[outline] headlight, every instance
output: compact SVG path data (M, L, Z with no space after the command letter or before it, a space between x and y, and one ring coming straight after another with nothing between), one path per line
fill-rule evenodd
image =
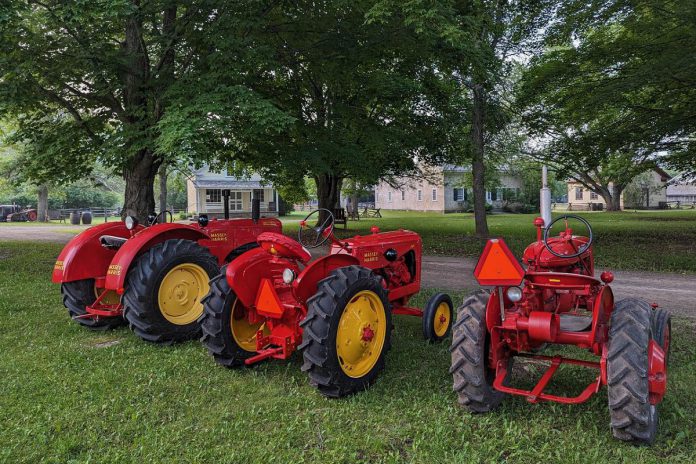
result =
M513 302L517 302L521 300L522 298L522 290L518 287L509 287L506 292L508 299Z
M295 277L295 273L292 269L286 268L283 272L282 277L285 284L290 284L294 281Z
M138 225L138 221L135 217L131 216L127 216L124 221L125 225L128 230L133 230Z

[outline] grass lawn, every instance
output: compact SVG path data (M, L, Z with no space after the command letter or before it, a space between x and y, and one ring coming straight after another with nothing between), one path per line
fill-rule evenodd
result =
M696 210L666 211L576 213L586 218L594 229L596 263L599 268L696 273ZM342 226L338 225L337 236L348 236L360 233L369 233L370 226L375 225L386 231L401 228L413 230L422 235L425 254L432 254L478 258L485 243L474 236L474 223L472 214L446 214L393 211L385 211L382 219L366 219L358 221L348 221L348 231L344 233ZM532 222L537 215L496 214L487 216L491 235L503 237L519 257L525 247L536 238L536 232ZM298 227L297 223L306 213L296 212L284 220L285 232L295 235ZM584 230L577 230L579 234L584 234ZM560 231L559 224L553 228Z
M696 339L693 322L682 319L675 321L668 394L660 410L661 423L656 445L651 448L629 446L611 439L605 391L579 407L553 404L530 405L520 398L509 399L498 412L474 417L458 408L450 385L448 344L428 345L421 338L420 320L398 316L386 370L372 389L347 399L329 401L318 394L300 371L301 359L297 355L287 362L269 361L254 368L230 371L216 365L197 341L166 348L143 343L125 328L106 333L89 332L70 321L60 302L59 287L50 283L50 272L60 244L0 242L0 458L0 462L228 462L232 463L447 462L588 462L696 462ZM490 218L494 232L504 234L518 227L516 244L533 231L525 226L530 217L515 217L515 224L502 225L508 218ZM404 226L413 228L420 223L431 251L438 241L430 217L414 216ZM451 224L445 236L456 240L459 228L469 231L471 219L463 215L434 219ZM576 378L589 383L592 372L572 370L558 373L558 383L572 387ZM620 229L606 216L597 215L600 235ZM386 229L397 220L386 218L378 224ZM688 230L675 220L675 230Z

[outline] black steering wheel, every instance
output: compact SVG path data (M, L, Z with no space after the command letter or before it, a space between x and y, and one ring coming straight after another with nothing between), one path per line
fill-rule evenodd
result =
M573 215L565 215L555 219L544 229L543 238L543 242L546 249L553 255L560 258L572 258L580 256L589 249L593 241L593 231L588 221L581 217ZM568 224L568 219L575 219L584 224L588 232L588 241L578 249L576 249L576 253L567 255L555 252L548 243L550 231L555 223L561 220L565 220L566 231L569 231ZM565 236L574 248L575 246L572 241L572 236Z
M335 218L331 211L324 208L320 208L309 213L300 223L300 228L298 232L298 240L303 247L307 248L316 248L324 244L331 236L333 232ZM316 222L313 226L308 225L308 221L313 215L318 215ZM320 224L321 212L326 213L326 217Z
M164 215L164 222L166 222L166 214L169 214L169 217L170 221L168 222L173 222L173 215L171 211L167 210L164 210L159 213L153 217L151 215L148 219L148 225L151 225L150 226L159 222L159 218L163 215Z

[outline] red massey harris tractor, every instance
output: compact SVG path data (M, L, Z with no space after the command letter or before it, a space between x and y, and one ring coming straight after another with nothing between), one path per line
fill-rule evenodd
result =
M598 280L595 276L591 226L578 216L562 216L544 228L544 219L536 218L537 240L526 248L523 256L526 272L520 265L502 239L489 240L475 269L475 277L482 286L495 286L491 292L480 291L468 297L458 309L451 347L451 371L460 404L476 414L495 409L507 394L523 396L531 403L551 401L567 404L582 403L607 385L612 434L620 440L649 444L655 439L658 418L657 407L665 395L671 327L670 313L642 300L629 298L615 302L609 283L614 280L611 272L603 272ZM572 397L544 393L555 372L563 363L597 369L599 374L578 396ZM511 375L514 361L519 358L528 358L548 363L548 368L531 390L512 386ZM575 346L599 357L598 361L573 359L557 355L541 355L553 345ZM568 219L578 220L588 229L588 237L576 236L568 226ZM552 226L560 220L565 220L565 229L558 236L550 237Z
M421 276L421 240L418 234L404 230L382 233L374 226L371 235L354 237L341 242L333 236L333 217L327 209L311 212L300 224L299 243L279 233L262 233L258 238L260 248L249 251L224 268L222 273L211 281L211 292L204 300L205 311L201 319L203 332L202 341L218 363L228 367L250 365L269 358L288 359L296 349L301 351L304 359L302 370L308 373L311 383L326 397L341 397L363 390L373 383L384 368L386 351L390 348L393 314L422 316L424 337L432 342L444 339L449 333L453 312L451 299L446 294L437 294L430 299L423 311L408 306L409 298L419 292ZM331 239L330 254L310 263L311 255L305 247L317 247ZM308 224L318 214L322 217L311 228Z
M61 252L54 266L52 281L61 284L64 305L73 319L83 326L97 330L110 329L127 322L137 335L148 342L169 343L187 340L199 336L200 327L197 321L203 310L201 299L209 292L209 279L218 274L220 265L231 261L249 249L257 246L256 237L263 232L281 232L281 222L273 218L209 220L203 214L196 224L161 223L169 212L164 212L157 216L149 215L147 228L138 224L134 218L128 217L122 222L111 222L92 227L73 238Z

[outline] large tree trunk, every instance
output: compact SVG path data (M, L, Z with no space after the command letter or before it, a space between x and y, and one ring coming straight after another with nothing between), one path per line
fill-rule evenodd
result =
M37 220L40 222L48 222L48 186L45 184L43 184L38 187Z
M160 212L167 210L167 168L165 164L161 164L159 171L159 183L160 187L159 202L159 208ZM166 222L166 217L162 219Z
M474 201L474 209L475 227L476 235L483 237L487 237L489 233L486 215L486 200L484 152L485 120L485 110L486 100L485 89L479 84L473 85L473 113L471 133L472 149L472 182Z
M340 206L340 195L343 179L344 178L327 173L315 176L315 181L317 188L317 195L320 208L326 209L330 211ZM326 215L324 214L320 214L320 222L324 220Z
M621 195L623 188L615 186L610 187L606 186L602 186L602 187L597 193L602 197L605 202L606 211L621 211Z
M134 158L124 171L124 178L126 182L124 205L122 216L131 215L136 216L141 223L145 222L148 214L155 211L155 205L154 184L159 165L154 156L149 150L141 150Z

